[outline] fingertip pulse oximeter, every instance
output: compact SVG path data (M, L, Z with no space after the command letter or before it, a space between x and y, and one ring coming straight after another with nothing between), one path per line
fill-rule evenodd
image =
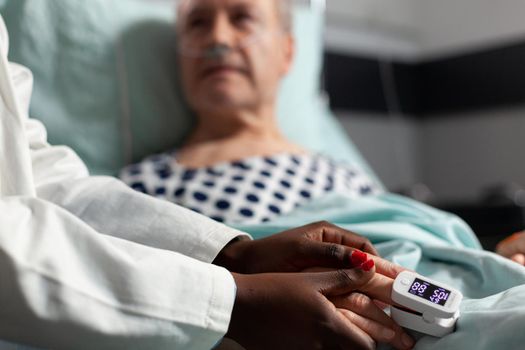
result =
M460 315L459 309L463 296L461 292L456 289L447 286L442 283L437 282L413 272L405 271L398 275L394 282L392 293L392 300L402 306L391 306L391 316L400 326L437 337L441 337L454 331L456 323Z

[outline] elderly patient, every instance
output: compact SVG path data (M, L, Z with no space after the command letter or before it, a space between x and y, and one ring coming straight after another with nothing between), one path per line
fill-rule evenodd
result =
M343 192L357 196L378 194L382 190L373 180L360 171L304 149L288 141L279 130L275 111L279 84L290 68L294 54L294 41L291 30L290 1L280 0L181 0L178 13L179 57L183 87L190 106L197 116L197 126L181 148L147 158L122 170L121 178L135 189L182 205L220 221L232 223L256 223L268 221L325 194L332 192ZM525 266L525 233L512 236L498 245L498 253Z
M246 0L189 0L180 2L178 14L179 57L183 88L188 102L197 117L196 127L181 148L147 158L122 170L121 179L137 190L180 204L222 222L237 223L255 223L268 221L327 193L342 192L357 196L378 194L381 188L364 173L357 169L341 164L292 143L283 136L277 125L276 102L280 82L290 69L294 55L294 41L291 31L290 1Z

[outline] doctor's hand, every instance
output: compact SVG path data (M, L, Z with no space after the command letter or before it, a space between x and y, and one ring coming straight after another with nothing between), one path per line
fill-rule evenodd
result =
M497 253L518 263L518 264L525 265L525 230L524 232L516 233L510 236L499 243L496 248Z
M396 324L365 295L357 292L369 283L375 276L373 263L369 260L358 268L321 272L253 274L249 275L233 274L238 289L229 329L226 336L236 341L248 350L282 349L287 350L299 349L303 350L316 349L375 349L377 342L388 343L398 349L409 349L414 344Z
M368 239L359 235L326 222L319 222L280 233L263 239L251 241L240 241L234 242L224 248L213 263L222 266L230 271L247 274L273 272L299 272L311 268L323 267L336 269L347 268L358 266L367 259L366 252L373 259L377 268L377 272L388 277L393 278L406 269L378 257L378 253Z

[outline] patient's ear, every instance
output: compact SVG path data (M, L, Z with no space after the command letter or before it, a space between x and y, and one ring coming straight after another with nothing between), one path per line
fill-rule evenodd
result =
M292 34L287 34L283 36L283 60L282 71L280 72L282 77L286 76L292 68L295 56L295 40Z

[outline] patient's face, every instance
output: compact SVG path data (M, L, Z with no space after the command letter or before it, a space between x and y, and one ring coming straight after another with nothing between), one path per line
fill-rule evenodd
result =
M201 115L234 112L240 109L256 109L265 106L274 106L280 81L287 72L291 64L293 52L293 41L290 34L284 31L276 0L184 0L179 9L178 32L179 36L181 75L186 96L191 106Z

